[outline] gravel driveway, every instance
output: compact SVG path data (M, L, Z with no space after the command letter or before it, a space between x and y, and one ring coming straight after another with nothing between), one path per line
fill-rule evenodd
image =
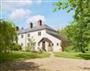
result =
M23 61L19 61L10 63L10 62L1 66L0 65L1 69L0 67L1 70L0 71L90 71L90 60L86 60L74 59L61 58L55 57L52 55L48 58L40 58L27 60Z

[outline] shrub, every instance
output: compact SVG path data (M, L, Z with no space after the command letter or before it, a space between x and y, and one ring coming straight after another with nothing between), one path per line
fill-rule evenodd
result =
M67 48L66 46L64 50L67 52L75 52L74 46L67 46Z
M12 50L18 51L21 50L21 46L19 44L15 43L13 43L11 47L11 51Z
M29 50L30 52L32 47L31 46L26 46L25 49L25 51L29 52Z

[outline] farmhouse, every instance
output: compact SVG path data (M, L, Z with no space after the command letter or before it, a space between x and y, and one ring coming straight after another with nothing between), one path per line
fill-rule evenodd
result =
M34 45L32 50L37 51L41 51L39 50L50 52L48 51L57 52L62 51L62 46L61 48L62 42L62 41L58 34L56 30L53 29L45 24L44 24L42 20L38 20L35 26L34 27L32 21L29 25L29 28L23 29L18 30L18 45L19 43L22 47L22 50L25 50L25 46L26 47L29 45L30 41L33 41L35 45Z

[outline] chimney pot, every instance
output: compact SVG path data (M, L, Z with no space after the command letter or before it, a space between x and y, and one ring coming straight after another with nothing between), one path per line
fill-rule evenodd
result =
M39 26L42 26L42 20L39 20L38 23Z
M31 21L30 26L30 28L33 28L33 23Z
M19 31L19 27L17 25L16 27L16 31Z

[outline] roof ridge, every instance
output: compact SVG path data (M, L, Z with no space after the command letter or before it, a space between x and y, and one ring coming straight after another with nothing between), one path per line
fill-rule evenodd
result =
M45 24L41 25L43 26L35 26L32 28L30 28L20 29L19 32L20 33L32 32L44 29L48 29L49 30L57 32L55 31L57 30L55 30L49 26Z

